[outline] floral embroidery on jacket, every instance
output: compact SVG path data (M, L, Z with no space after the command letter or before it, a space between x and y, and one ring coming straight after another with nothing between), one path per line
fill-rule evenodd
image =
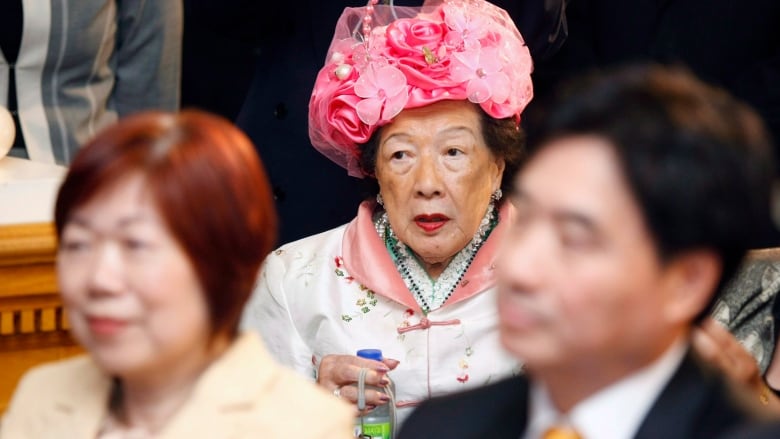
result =
M464 351L464 355L458 363L458 365L460 372L456 378L457 381L461 383L466 383L469 379L468 368L469 370L469 363L468 358L473 355L473 349L471 343L469 339L466 335L464 330L463 336L464 335L467 341L467 345Z
M469 365L465 358L462 358L459 362L459 367L461 371L456 378L457 381L462 383L466 383L469 379L468 371Z
M362 284L358 284L357 287L360 295L354 304L358 307L359 312L351 314L342 314L341 319L346 322L350 322L356 317L369 312L377 305L378 301L374 292ZM351 283L354 281L354 277L350 276L344 269L344 264L342 256L336 256L334 259L334 263L335 267L334 272L336 276L344 279L347 283Z
M343 268L344 264L342 256L336 256L334 259L335 269L334 271L337 276L342 277L349 283L354 282L354 277L347 275Z
M403 319L399 325L398 329L409 327L411 325L409 320L415 313L414 309L408 308L403 313ZM403 341L405 338L405 334L399 331L399 333L397 337L399 341Z

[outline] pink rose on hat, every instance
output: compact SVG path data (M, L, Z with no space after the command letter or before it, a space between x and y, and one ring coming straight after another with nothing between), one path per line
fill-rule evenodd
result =
M443 41L444 37L449 30L447 26L441 22L437 23L424 19L399 19L387 26L386 33L388 51L388 55L395 57L414 56L424 57L424 49L427 49L434 53L436 52Z

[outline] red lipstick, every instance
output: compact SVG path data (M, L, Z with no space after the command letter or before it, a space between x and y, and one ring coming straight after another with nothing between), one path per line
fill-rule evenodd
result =
M446 215L436 213L432 214L423 214L415 216L414 220L417 226L424 230L425 232L430 233L434 232L444 226L449 219Z
M97 336L105 336L103 337L113 336L117 334L127 326L127 322L120 320L110 318L98 317L89 317L87 321L90 331Z

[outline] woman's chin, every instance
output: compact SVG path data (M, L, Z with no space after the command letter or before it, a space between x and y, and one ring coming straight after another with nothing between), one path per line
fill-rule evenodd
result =
M438 234L433 236L427 235L421 235L415 236L408 242L402 240L419 258L427 264L446 264L461 250L468 244L469 240L447 234Z
M106 374L114 376L125 377L134 375L136 371L142 370L146 370L147 361L144 361L144 357L125 350L119 350L113 351L102 349L98 349L90 352L94 360Z
M437 246L432 248L428 248L422 247L418 252L414 247L410 247L417 257L426 265L447 265L457 252L457 250L453 251L448 251L451 249L443 249Z

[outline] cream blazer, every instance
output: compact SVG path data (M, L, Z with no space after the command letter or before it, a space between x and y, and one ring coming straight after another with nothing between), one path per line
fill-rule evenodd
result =
M324 438L350 438L353 423L352 410L348 405L276 364L268 354L257 336L246 332L203 374L189 399L156 438L278 438L301 437ZM0 427L0 438L5 439L44 439L48 438L95 439L106 415L112 379L103 373L87 355L35 368L22 378Z

